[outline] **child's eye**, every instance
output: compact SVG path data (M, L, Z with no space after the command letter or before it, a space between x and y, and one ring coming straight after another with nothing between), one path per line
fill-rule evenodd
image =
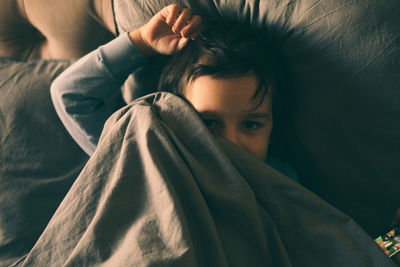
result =
M260 128L262 125L261 123L254 121L246 121L242 123L242 127L247 130L252 131L254 131Z

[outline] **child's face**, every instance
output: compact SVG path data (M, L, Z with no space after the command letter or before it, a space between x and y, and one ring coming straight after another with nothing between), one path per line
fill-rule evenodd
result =
M184 94L188 100L199 113L208 128L214 135L223 137L248 151L262 160L266 159L273 123L272 110L270 93L269 92L260 105L254 109L258 101L252 99L258 84L255 76L249 75L232 78L215 78L208 76L201 76L191 82L185 87Z

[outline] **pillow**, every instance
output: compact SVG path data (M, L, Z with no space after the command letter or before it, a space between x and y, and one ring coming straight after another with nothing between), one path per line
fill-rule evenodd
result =
M287 154L297 169L304 185L335 206L352 217L372 236L376 236L390 224L395 211L400 205L398 198L400 170L397 163L400 156L400 114L399 73L400 51L400 2L396 0L379 1L369 0L360 2L349 0L322 0L270 1L240 0L230 1L184 0L176 1L114 0L116 21L120 32L129 31L141 26L163 7L171 3L176 3L191 8L194 13L207 17L220 15L247 20L254 23L277 24L283 25L296 33L283 49L291 61L291 66L297 79L297 85L294 91L295 100L292 114L288 122L289 129L286 141L288 148ZM136 86L148 82L136 80Z
M110 0L86 0L74 1L52 0L21 0L17 1L13 0L2 0L0 3L0 57L6 57L21 60L43 58L63 59L78 58L93 50L98 46L112 39L114 35L114 25Z
M43 60L24 62L6 61L1 59L0 67L0 140L0 266L9 266L23 256L31 249L87 160L87 156L75 143L64 128L56 114L51 101L49 90L52 80L62 71L70 65L70 61L49 61Z

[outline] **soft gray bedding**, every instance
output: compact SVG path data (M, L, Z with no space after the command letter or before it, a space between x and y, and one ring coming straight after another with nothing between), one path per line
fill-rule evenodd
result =
M71 64L69 61L53 61L41 60L26 62L18 62L1 59L0 64L0 266L8 266L30 250L44 229L56 209L87 160L86 156L68 135L56 114L50 99L49 86L54 77Z
M353 219L368 233L370 238L351 220L308 191L264 165L260 165L220 139L216 142L202 131L196 132L208 146L177 137L191 131L186 122L183 132L170 130L180 125L177 117L158 117L158 111L174 107L169 105L148 107L145 101L138 105L152 116L148 126L126 130L127 125L135 125L132 115L137 110L129 108L122 118L114 117L115 130L109 124L102 149L79 176L88 159L66 132L54 111L49 94L50 82L71 62L49 61L16 62L3 60L0 64L0 266L8 266L16 262L29 264L38 263L47 266L53 262L55 266L89 262L102 262L111 266L131 259L143 263L150 259L164 261L169 257L179 263L208 261L241 262L240 253L231 252L240 249L257 263L262 258L268 263L298 266L313 266L314 262L324 266L391 266L371 240L390 224L395 210L400 207L399 189L400 127L400 2L396 0L285 0L281 1L235 0L213 1L204 0L158 1L136 0L114 0L116 19L120 32L140 26L164 5L175 2L192 7L195 12L205 15L227 15L256 22L279 21L305 34L285 48L299 77L287 141L289 158L296 167L303 185ZM132 154L135 149L147 158L151 157L150 146L156 151L148 166ZM221 188L229 192L242 189L242 200L224 196ZM141 86L140 78L156 80L151 70L132 82L129 86ZM162 207L170 207L171 203L179 203L166 212L172 218L160 222ZM149 177L155 172L166 174L164 181L158 175L154 187ZM225 177L232 177L238 183L214 183ZM142 134L146 142L132 142L136 137L124 134ZM151 194L159 194L161 203L149 201ZM50 220L70 188L70 192L47 227ZM260 256L258 244L269 253ZM170 236L178 236L176 242L168 243ZM178 170L183 172L183 179L176 178ZM174 151L174 156L162 157L167 152ZM145 175L133 181L137 172ZM128 256L136 247L140 253ZM221 175L232 170L233 176ZM209 252L216 257L202 257ZM151 132L152 126L161 131ZM84 195L79 189L89 190ZM188 147L197 149L184 152ZM251 219L252 225L244 224Z
M350 219L296 183L274 170L245 151L226 141L214 139L190 105L178 97L168 93L158 93L134 102L117 112L107 121L97 149L73 185L38 241L25 260L22 266L251 266L395 266L365 232Z

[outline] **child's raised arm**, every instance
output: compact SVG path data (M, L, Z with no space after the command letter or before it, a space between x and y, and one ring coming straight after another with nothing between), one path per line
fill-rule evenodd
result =
M107 106L104 101L111 96L118 90L130 74L146 63L146 57L156 54L172 54L186 45L190 39L194 39L200 30L201 26L201 17L192 15L190 10L176 5L170 5L165 7L146 24L133 32L122 34L114 40L83 57L68 68L54 81L51 87L51 97L57 113L69 133L85 152L90 155L94 152L105 122L112 113L122 106Z

